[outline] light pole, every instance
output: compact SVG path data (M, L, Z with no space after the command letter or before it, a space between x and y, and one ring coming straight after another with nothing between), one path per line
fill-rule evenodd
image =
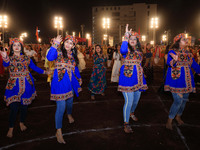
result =
M59 34L59 30L61 30L61 34L63 37L63 21L62 17L57 17L57 15L54 19L54 26L57 30L57 37Z
M76 33L74 32L72 32L72 34L75 38Z
M188 37L188 33L186 33L185 36L186 40Z
M153 36L154 46L156 42L156 30L158 27L158 19L156 16L155 18L151 18L150 28L153 29Z
M87 40L88 39L90 38L90 34L87 33L86 36Z
M106 34L103 35L103 39L105 42L105 46L107 43L108 35Z
M27 37L27 33L25 32L20 35L20 40L23 41L25 40L23 39Z
M41 39L40 37L38 40L38 41L40 44L42 40Z
M110 18L103 18L103 28L106 29L106 34L105 35L107 36L105 42L106 46L107 45L107 41L108 37L107 39L108 35L108 30L110 27ZM105 37L104 36L104 38L105 38Z
M150 44L153 45L155 44L154 41L150 41Z
M146 36L144 35L142 35L142 42L145 42L146 40Z
M84 31L85 25L83 23L81 26L81 30L82 34L81 37L84 38Z
M87 33L86 36L86 38L88 42L87 43L87 48L89 46L90 38L90 34Z
M5 38L4 40L4 32L5 28L9 27L8 26L8 19L6 15L2 16L1 14L0 16L0 28L2 28L2 35L3 39L2 40L3 43L2 43L4 47Z
M169 37L170 33L169 35L170 30L168 30L164 32L166 35L167 46L169 43L169 39L170 35Z
M162 41L165 43L167 40L167 35L163 34L165 35L162 35Z

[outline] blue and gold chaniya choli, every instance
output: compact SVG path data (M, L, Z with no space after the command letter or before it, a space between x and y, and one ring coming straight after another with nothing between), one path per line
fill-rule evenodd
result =
M9 78L6 87L4 99L7 105L7 106L12 103L15 102L21 102L22 105L27 105L31 104L36 95L36 91L35 90L33 77L29 71L29 67L40 74L43 74L44 72L45 71L38 67L37 67L29 57L21 54L20 56L12 55L14 56L7 56L7 57L3 62L4 67L8 67L9 73Z
M51 84L51 95L50 99L54 101L57 101L66 100L72 97L74 97L73 96L75 92L76 96L79 96L79 92L83 90L82 89L80 86L80 82L82 82L81 76L75 61L71 52L71 57L65 58L64 58L61 50L55 46L52 46L49 51L47 55L47 59L50 61L54 61L55 59L55 68L52 81Z
M141 65L142 59L143 59L143 55L141 51L136 50L132 52L131 53L128 49L128 42L123 40L120 51L122 55L122 65L120 69L120 75L119 80L118 91L125 92L134 92L139 90L140 91L144 91L148 89L145 78L144 79L143 69Z
M199 74L200 72L200 67L195 61L193 57L193 54L187 50L181 49L177 50L170 50L168 54L167 65L169 66L167 72L164 89L166 90L164 91L170 91L173 93L187 93L196 92L195 84L193 75L191 67L192 68ZM174 54L178 56L178 60L176 62L173 58Z

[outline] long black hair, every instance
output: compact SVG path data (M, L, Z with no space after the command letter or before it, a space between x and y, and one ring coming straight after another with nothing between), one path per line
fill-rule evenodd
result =
M13 43L10 47L10 51L9 56L13 56L14 52L13 47ZM20 53L24 55L25 55L24 50L24 48L22 44L20 42L21 49Z
M120 44L116 44L115 47L114 53L115 51L117 55L118 51L117 47L121 45Z
M168 54L170 47L170 45L167 45L166 47L165 54Z
M179 50L180 46L181 37L180 39L175 42L175 43L171 45L170 49Z
M76 49L74 44L74 48L71 49L72 53L72 55L76 63L77 66L79 63L79 61L77 55L77 49ZM64 44L66 40L61 44L61 50L64 58L68 58L67 51L64 46Z
M32 46L30 45L28 45L31 50L33 50Z
M139 38L135 38L137 39L137 43L136 45L137 51L138 49L141 53L142 52L141 43L140 45ZM128 43L128 47L130 50L130 52L134 52L135 51L133 47Z
M146 50L148 50L147 46L148 47L149 44L150 46L150 43L146 43Z

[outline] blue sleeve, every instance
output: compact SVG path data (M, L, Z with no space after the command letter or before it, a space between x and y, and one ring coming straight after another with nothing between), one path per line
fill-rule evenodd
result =
M3 61L3 65L4 67L8 67L10 62L10 61L6 63L7 62Z
M75 68L75 74L78 79L80 79L81 78L79 70L77 66Z
M127 41L123 41L120 49L120 52L123 56L127 54L128 52L128 42Z
M29 67L40 74L43 74L44 72L45 71L35 65L31 59L30 58L30 62Z
M57 49L51 46L49 51L46 57L47 57L48 61L52 61L56 59L57 59Z
M176 64L175 60L172 58L171 54L177 55L176 54L172 49L171 51L169 51L167 59L167 65L173 67L177 66L176 65Z
M193 62L191 66L193 68L197 74L200 74L200 67L196 62L193 57Z

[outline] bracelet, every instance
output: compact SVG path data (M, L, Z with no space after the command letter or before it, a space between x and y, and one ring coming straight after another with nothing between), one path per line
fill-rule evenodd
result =
M125 36L124 39L124 40L128 41L129 37Z
M59 44L61 43L55 40L53 41L56 42L58 44Z
M128 41L127 40L129 39L130 35L129 31L128 33L127 31L124 36L124 40Z
M54 42L53 41L52 47L56 48L56 50L59 46L59 44Z
M129 36L132 35L128 32L125 32L125 36L126 35L128 34Z

